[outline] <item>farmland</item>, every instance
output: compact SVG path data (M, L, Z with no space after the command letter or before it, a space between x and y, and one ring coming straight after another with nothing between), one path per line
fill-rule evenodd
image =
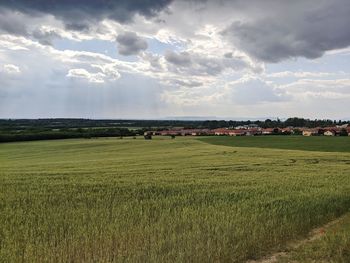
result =
M200 139L201 141L216 145L222 145L236 147L246 147L269 148L277 149L296 150L312 151L331 152L350 152L350 138L346 137L326 137L316 136L312 137L294 136L249 136L245 137L223 136L213 136L211 137L205 137Z
M250 138L208 137L201 139L184 137L180 138L157 137L152 140L125 138L80 139L10 143L0 144L0 262L219 262L244 262L251 259L258 259L285 247L290 240L304 238L312 228L320 226L348 212L350 208L350 167L349 138L325 138L273 137ZM322 248L332 247L337 242L349 242L336 236L332 237L313 245ZM309 258L310 247L290 255L295 258ZM344 254L338 254L336 260L345 258ZM327 256L331 257L320 252L317 259ZM345 225L341 234L349 229Z

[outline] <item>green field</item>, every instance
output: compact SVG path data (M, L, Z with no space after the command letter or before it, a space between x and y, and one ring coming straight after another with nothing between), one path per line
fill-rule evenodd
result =
M212 136L210 137L204 137L200 139L201 141L216 145L223 145L237 147L246 147L269 148L281 149L296 150L312 151L333 152L350 152L350 137L347 136L343 137L313 136L312 137L298 136L246 136L242 137L226 136Z
M230 142L222 143L222 137L199 138L179 137L173 140L167 137L160 137L150 140L125 138L83 139L13 143L0 144L0 262L244 262L249 259L257 259L283 248L291 240L305 237L312 228L322 225L350 211L350 153L345 151L349 144L350 138L309 138L297 137L265 137L269 143L251 138L229 138ZM268 147L273 148L299 149L299 151L261 148L231 147L241 146ZM335 238L320 247L327 248L339 241ZM305 145L315 139L313 147ZM237 139L248 140L243 143ZM347 257L338 255L342 259Z

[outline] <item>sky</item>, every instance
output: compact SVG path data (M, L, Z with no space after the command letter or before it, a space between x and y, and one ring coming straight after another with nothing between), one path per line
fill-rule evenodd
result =
M0 1L0 118L53 118L57 117L123 119L156 119L170 117L246 118L287 117L350 119L350 1L346 0L212 0L74 0L20 0Z

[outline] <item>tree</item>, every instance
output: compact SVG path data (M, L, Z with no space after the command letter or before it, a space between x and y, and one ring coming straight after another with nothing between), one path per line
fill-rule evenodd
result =
M144 137L145 140L152 140L152 135L148 133L149 134L145 134Z
M348 133L346 129L344 128L342 128L339 133L339 136L348 136Z

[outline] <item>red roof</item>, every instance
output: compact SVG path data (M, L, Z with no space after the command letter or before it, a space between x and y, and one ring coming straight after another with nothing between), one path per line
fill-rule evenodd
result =
M264 132L274 132L276 128L265 128L261 131Z
M212 130L216 133L227 133L230 131L228 129L224 128L220 128Z

